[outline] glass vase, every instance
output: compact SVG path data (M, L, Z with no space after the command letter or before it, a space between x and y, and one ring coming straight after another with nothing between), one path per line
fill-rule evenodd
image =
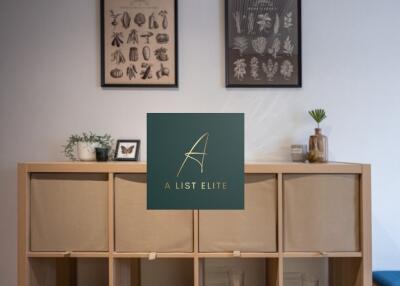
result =
M309 150L308 159L310 163L326 163L328 160L328 141L327 137L322 134L320 128L316 128L315 130L315 134L310 136L309 141Z

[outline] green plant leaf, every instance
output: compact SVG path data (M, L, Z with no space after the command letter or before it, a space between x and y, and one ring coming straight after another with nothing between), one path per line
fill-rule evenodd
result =
M324 109L315 109L308 112L311 117L315 120L319 128L319 125L323 120L327 118L327 117L326 113Z
M77 160L77 158L75 158L75 150L76 146L79 142L94 143L98 143L100 147L109 148L110 150L110 155L112 150L111 150L114 143L114 141L111 136L112 135L106 134L101 136L96 134L92 132L87 133L83 131L82 135L74 134L69 136L69 137L65 145L61 146L64 148L64 155L69 159L73 161Z

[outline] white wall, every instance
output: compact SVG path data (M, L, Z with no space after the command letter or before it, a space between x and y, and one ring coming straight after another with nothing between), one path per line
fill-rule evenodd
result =
M396 0L325 0L303 1L303 65L304 87L300 89L224 89L224 55L223 0L179 0L179 35L180 89L101 89L99 81L99 3L95 0L15 0L0 2L0 183L0 230L1 236L0 285L16 285L16 162L23 161L64 160L60 147L69 134L89 130L101 133L108 132L118 138L139 138L143 140L142 159L146 158L146 112L246 112L246 159L254 161L283 161L289 159L288 145L306 141L315 126L305 112L314 107L327 108L328 118L322 126L330 141L331 159L341 161L371 162L373 167L373 261L375 269L400 269L400 235L399 216L400 182L398 178L400 150L398 146L399 135L397 125L400 120L399 50L400 42L400 1Z

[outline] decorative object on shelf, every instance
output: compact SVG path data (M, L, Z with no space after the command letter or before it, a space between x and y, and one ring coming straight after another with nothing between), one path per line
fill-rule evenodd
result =
M130 140L124 139L126 140L119 140L117 141L115 153L114 160L119 161L138 161L139 159L140 140Z
M178 51L177 0L101 0L101 86L106 87L178 87Z
M229 286L244 286L244 272L242 269L238 268L233 268L228 271L229 282Z
M236 0L225 0L225 43L226 87L301 87L302 83L301 74L301 0L286 0L278 1L266 0L258 1Z
M67 158L73 161L79 160L82 161L96 161L96 153L95 148L98 147L106 148L110 151L114 141L113 141L110 134L106 134L101 136L95 134L91 132L87 133L83 132L82 135L74 134L69 137L65 146L64 144L64 153ZM74 157L76 153L77 157Z
M302 273L298 272L284 272L284 285L287 286L302 286Z
M305 162L307 159L307 145L297 144L293 145L291 145L291 157L293 162Z
M101 162L103 162L108 161L109 157L109 155L110 149L106 147L97 147L95 148L96 156L96 161Z
M302 278L302 285L305 286L319 286L319 280L314 276L307 273L303 273Z
M314 163L324 163L328 161L328 141L327 137L322 134L319 125L323 120L327 118L325 110L321 109L317 109L309 111L310 116L315 120L317 124L317 128L315 130L315 134L310 136L309 141L309 151L308 158L309 162Z

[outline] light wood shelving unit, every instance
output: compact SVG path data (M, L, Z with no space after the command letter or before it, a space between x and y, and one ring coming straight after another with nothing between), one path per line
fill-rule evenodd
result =
M222 277L215 269L222 269L221 265L237 264L248 270L245 286L284 286L284 274L287 262L298 259L323 260L328 263L327 286L371 286L371 174L370 165L347 163L309 164L285 163L249 163L245 165L246 183L245 197L246 211L177 211L173 218L176 222L172 230L178 234L167 235L168 229L165 225L170 211L148 211L140 204L133 206L141 209L143 220L140 233L131 232L130 237L121 237L120 233L127 235L121 228L129 224L129 212L126 222L115 221L117 217L126 215L121 211L127 198L140 202L141 197L123 197L137 194L123 192L120 175L133 175L124 188L129 190L131 182L143 194L145 187L146 164L125 162L89 163L22 163L18 165L18 286L70 286L74 285L145 286L161 285L166 286L206 286L210 277ZM86 199L79 200L79 195L86 192L73 193L81 178L65 185L54 185L51 176L78 176L102 174L105 179L96 182L96 188L100 185L105 191L104 196L88 191ZM76 231L77 235L93 228L98 232L87 238L94 241L92 249L81 249L69 231ZM47 212L72 211L62 205L66 191L69 204L76 202L81 208L69 218L62 216L64 225L60 225L57 215ZM142 234L153 235L151 245L142 245L147 241ZM78 220L72 217L88 211L87 219ZM51 238L61 241L52 243L52 249L48 249L45 242ZM47 197L53 194L51 190L57 191L57 198ZM105 201L91 201L90 195ZM83 190L93 188L90 181ZM158 224L154 227L146 224L153 221ZM62 249L66 245L72 245L70 249ZM217 222L226 222L220 228ZM130 247L136 250L122 251ZM144 249L136 249L138 244ZM40 213L43 208L47 213ZM98 213L90 214L95 209ZM160 231L166 232L164 237Z

